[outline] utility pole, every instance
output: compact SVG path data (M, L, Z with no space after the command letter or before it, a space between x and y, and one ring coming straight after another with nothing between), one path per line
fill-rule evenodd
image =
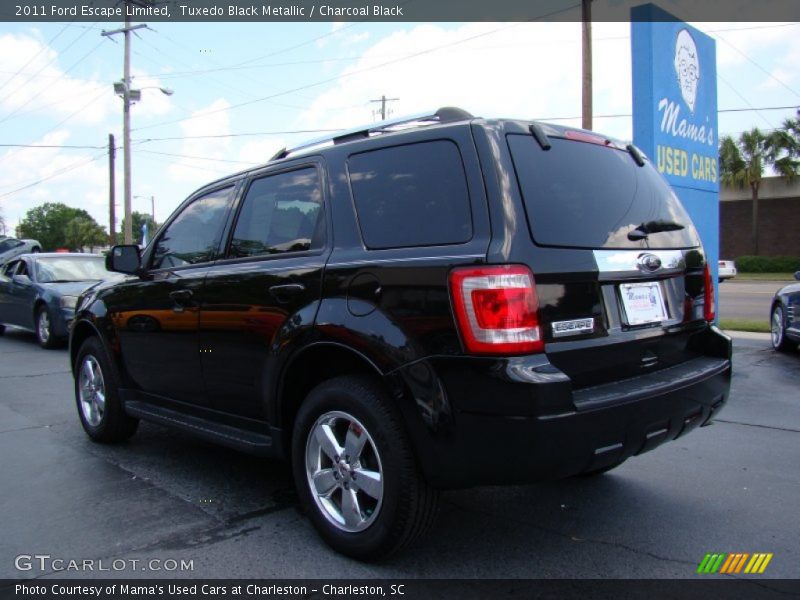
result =
M399 98L387 98L383 94L380 99L370 100L371 103L380 103L381 105L380 112L381 116L381 120L386 120L387 114L387 103L394 101L399 101Z
M109 219L109 242L111 246L116 245L116 227L115 204L115 154L116 156L115 142L113 134L109 134Z
M138 101L141 96L140 90L131 90L130 63L130 32L142 28L147 28L146 24L130 26L130 19L126 9L125 27L116 30L100 32L104 36L110 36L120 33L124 33L124 55L123 78L121 84L115 84L115 91L123 98L123 158L124 190L124 244L131 244L133 239L132 232L131 207L131 160L130 137L130 109L132 102Z
M591 24L591 4L592 0L582 0L582 127L588 130L592 130L592 119L593 115L592 104L593 85L592 74L592 47Z

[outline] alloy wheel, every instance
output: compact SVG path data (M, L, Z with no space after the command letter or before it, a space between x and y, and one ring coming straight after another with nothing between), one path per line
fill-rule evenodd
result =
M37 332L39 339L42 344L47 344L51 335L51 324L47 310L42 309L39 313L37 321Z
M78 386L81 411L86 422L93 427L99 426L105 413L106 397L105 384L101 368L96 358L91 355L86 355L80 368Z
M772 313L771 328L771 338L773 347L777 349L783 344L784 333L783 312L780 306L776 306Z
M384 490L383 471L380 457L374 440L361 422L350 414L340 411L331 411L320 416L309 431L306 446L305 460L307 481L314 501L326 520L340 530L351 533L363 531L373 524L380 512Z

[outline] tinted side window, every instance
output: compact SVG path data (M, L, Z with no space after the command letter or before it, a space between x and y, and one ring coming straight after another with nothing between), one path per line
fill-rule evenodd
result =
M212 192L193 201L172 221L158 238L152 262L152 268L164 268L184 266L208 261L214 258L231 203L233 186Z
M233 258L302 251L321 247L324 242L324 234L321 184L316 168L305 168L299 170L267 176L253 181L247 193L234 232L229 255Z
M438 140L434 141L381 149L350 156L348 163L349 177L363 239L367 247L375 249L464 243L473 237L469 198L464 166L457 146L450 141Z

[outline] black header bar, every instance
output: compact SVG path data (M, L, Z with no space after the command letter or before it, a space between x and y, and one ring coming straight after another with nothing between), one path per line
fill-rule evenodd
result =
M531 21L564 22L581 20L581 0L280 0L3 0L0 10L0 22L122 22L127 16L134 22L313 22L355 21L364 22L522 22ZM724 0L662 0L654 3L683 20L696 22L721 21L800 21L800 3L796 0ZM599 22L629 22L631 7L645 3L640 0L594 0L592 4L592 20Z

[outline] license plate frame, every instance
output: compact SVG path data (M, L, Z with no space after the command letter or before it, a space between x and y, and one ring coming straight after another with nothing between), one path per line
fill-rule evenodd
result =
M619 293L626 322L629 326L650 325L664 322L669 319L663 292L660 282L654 281L650 282L624 283L619 285Z

